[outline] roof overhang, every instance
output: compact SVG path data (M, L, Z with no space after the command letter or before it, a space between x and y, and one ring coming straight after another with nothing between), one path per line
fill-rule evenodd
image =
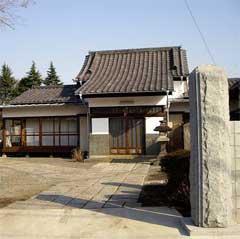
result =
M137 96L162 96L167 95L167 91L163 91L161 92L142 92L120 93L106 93L94 94L96 93L90 94L82 94L82 97L85 98L99 98L116 97L120 97ZM169 94L172 94L172 91L170 91ZM81 94L80 92L77 94Z
M99 97L117 97L134 96L146 96L167 95L167 93L171 95L174 90L174 89L169 90L165 89L163 89L160 91L145 91L127 92L115 92L97 93L85 93L81 91L81 88L80 88L75 91L75 95L80 95L82 99L83 98L94 98Z
M31 107L38 107L49 106L47 107L51 106L49 107L53 106L56 107L54 106L59 106L70 105L68 104L63 103L59 104L23 104L19 105L21 104L17 105L6 105L2 106L2 109L14 108L18 108Z

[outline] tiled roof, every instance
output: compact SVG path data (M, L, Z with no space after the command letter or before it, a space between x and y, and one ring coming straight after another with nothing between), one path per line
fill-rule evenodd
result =
M232 90L236 88L240 89L240 78L229 78L228 81L229 85L229 89Z
M14 99L10 102L10 105L16 105L35 104L46 104L67 103L81 103L79 97L74 94L77 88L76 85L64 85L62 86L43 86L32 88L26 91L19 96Z
M86 82L82 86L76 93L81 92L83 96L91 95L135 93L159 92L163 92L167 90L173 91L173 79L176 78L185 77L189 74L186 53L187 52L180 47L165 47L161 48L153 48L133 49L121 50L99 51L91 52L86 57L85 61L81 70L77 77L78 81Z

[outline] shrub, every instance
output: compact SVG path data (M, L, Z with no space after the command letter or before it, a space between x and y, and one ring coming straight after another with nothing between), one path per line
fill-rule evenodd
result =
M73 148L72 155L72 159L76 160L78 162L84 162L84 154L80 148L79 147L74 149Z
M185 210L190 212L190 187L189 176L190 156L190 152L185 150L179 150L172 153L170 153L165 156L161 159L160 164L162 168L162 171L166 172L168 177L168 183L167 187L168 192L167 193L170 204L174 205L177 207L185 208Z

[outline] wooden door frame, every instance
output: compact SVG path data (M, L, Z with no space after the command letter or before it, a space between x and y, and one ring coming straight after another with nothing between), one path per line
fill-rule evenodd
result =
M142 139L141 146L142 146L141 149L142 153L141 154L137 153L134 155L144 155L146 151L146 147L145 144L146 140L145 129L145 117L139 117L129 116L123 115L125 116L109 117L109 125L110 127L110 120L113 119L123 119L124 125L124 132L126 132L125 135L126 144L126 148L121 148L127 151L126 155L133 155L135 154L130 154L129 151L130 150L128 137L129 135L129 125L128 120L131 119L138 119L142 120L142 124L143 128L141 131L143 135L142 134L142 138L140 135L141 141ZM111 149L112 138L110 130L112 130L109 128L109 135L110 133L109 142L109 151L110 155L116 155L111 152L112 148ZM123 153L119 153L119 149L120 150L122 149L120 148L116 148L117 152L117 154L124 155ZM136 141L137 143L137 139L136 137Z

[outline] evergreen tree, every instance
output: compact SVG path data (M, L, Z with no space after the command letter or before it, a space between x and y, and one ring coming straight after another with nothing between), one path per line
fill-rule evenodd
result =
M23 92L31 88L32 86L28 78L26 77L22 78L18 83L16 93L18 95L22 94Z
M0 104L5 104L9 102L14 96L15 87L16 83L16 81L12 74L12 72L10 68L7 64L4 64L2 67L0 77Z
M18 82L18 87L17 94L21 94L22 93L28 89L33 87L36 86L40 86L42 82L42 78L40 73L39 72L36 68L36 65L34 61L33 62L29 72L27 72L25 77L21 79L19 83Z
M55 67L54 66L52 61L50 64L50 66L47 72L47 76L44 81L43 83L46 85L61 85L63 84L60 80L58 75L57 75Z

